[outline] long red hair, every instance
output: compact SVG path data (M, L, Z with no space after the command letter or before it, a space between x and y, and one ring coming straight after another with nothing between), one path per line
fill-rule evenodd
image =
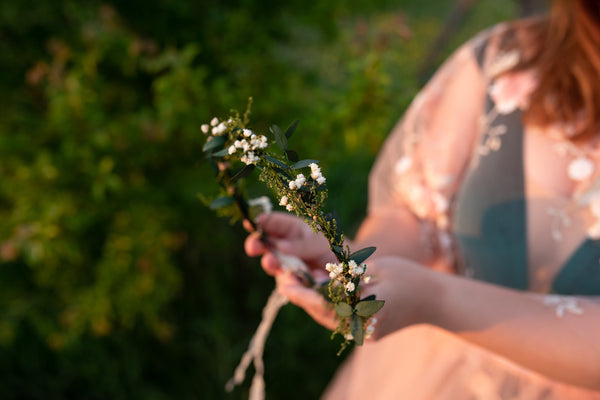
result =
M533 50L525 58L518 68L532 68L537 71L539 78L539 85L532 95L530 105L525 115L528 122L544 125L556 122L574 123L576 130L570 138L583 138L595 134L600 135L600 0L555 0L550 13L547 17L525 23L523 27L526 31L529 44Z

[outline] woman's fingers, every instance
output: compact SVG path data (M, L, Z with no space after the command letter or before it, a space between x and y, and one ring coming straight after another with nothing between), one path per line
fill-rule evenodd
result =
M285 296L294 304L302 308L318 323L330 330L334 330L338 325L334 311L330 304L317 292L313 289L306 288L302 284L293 274L287 273L280 273L276 275L277 289L281 294Z

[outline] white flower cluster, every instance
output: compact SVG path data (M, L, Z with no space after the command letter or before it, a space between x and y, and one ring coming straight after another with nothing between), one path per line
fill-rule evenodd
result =
M298 174L295 180L289 182L289 188L293 190L301 188L306 182L306 180L305 176L301 173L299 174Z
M236 140L228 149L228 153L231 155L237 152L238 149L241 149L243 153L241 161L248 165L258 162L260 159L256 154L256 150L268 147L267 137L261 135L257 135L248 129L243 129L242 134L244 138L241 140Z
M317 183L321 185L321 184L325 183L326 179L321 173L321 171L319 167L316 163L312 163L309 165L311 169L311 176Z
M215 117L210 121L210 126L206 124L201 125L202 132L206 134L210 133L215 136L221 136L227 131L228 127L228 123L232 123L231 118L227 123L221 122Z
M260 197L248 200L248 205L251 207L255 206L261 208L262 212L263 213L268 214L272 212L273 206L269 197L265 196Z
M354 283L350 280L351 281L346 281L346 277L344 275L344 264L327 263L325 268L329 273L330 279L334 279L342 282L347 293L351 293L355 291L356 288ZM347 265L348 267L348 272L352 279L363 277L363 279L367 284L370 280L370 276L364 276L367 269L367 265L365 264L358 265L354 260L350 260Z
M286 210L290 212L293 211L293 207L292 204L289 204L289 200L287 196L283 195L279 203L279 205L287 207L286 208Z

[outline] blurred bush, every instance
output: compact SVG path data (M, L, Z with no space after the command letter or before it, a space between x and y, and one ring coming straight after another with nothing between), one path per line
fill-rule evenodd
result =
M53 3L9 0L0 3L0 151L0 320L0 394L7 399L97 399L247 398L245 386L228 395L222 390L260 318L260 311L273 284L261 271L257 260L248 260L242 252L243 232L210 214L197 199L197 193L217 194L210 170L202 159L200 125L214 116L226 116L231 108L244 109L248 97L254 96L253 128L262 132L272 123L286 126L297 117L301 120L293 147L303 156L320 159L330 187L330 204L339 210L347 232L354 232L365 211L367 170L387 133L417 90L417 69L451 4L444 1L321 1L308 8L304 1L206 0L201 2L62 0ZM340 361L327 333L294 307L287 306L277 321L266 350L267 390L269 399L316 398ZM515 15L512 1L481 0L455 38L453 47L487 25Z

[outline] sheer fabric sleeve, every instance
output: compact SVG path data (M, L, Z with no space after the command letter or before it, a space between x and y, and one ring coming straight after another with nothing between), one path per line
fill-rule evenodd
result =
M459 48L442 66L430 81L416 97L402 119L396 125L386 141L370 175L368 215L384 210L406 208L417 218L422 227L420 239L433 259L439 259L443 269L451 269L454 263L451 238L450 215L454 195L460 184L461 175L469 163L479 131L479 120L485 101L486 86L474 52L481 40L477 38Z

